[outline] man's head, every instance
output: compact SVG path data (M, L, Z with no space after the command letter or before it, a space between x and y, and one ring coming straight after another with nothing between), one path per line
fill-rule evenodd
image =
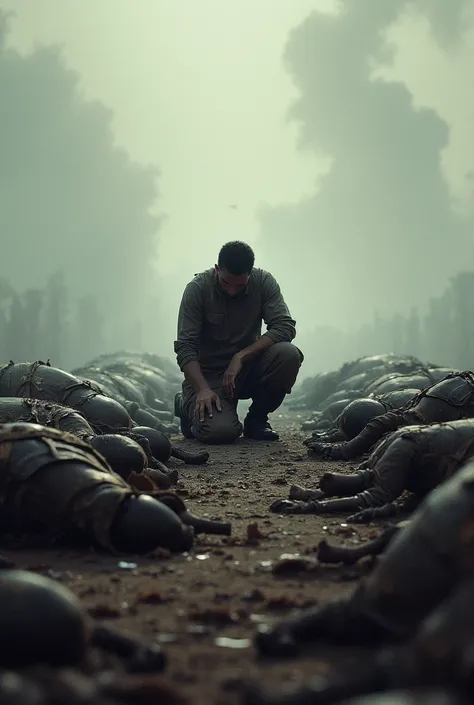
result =
M245 290L249 277L254 265L255 257L253 250L248 244L240 241L233 241L225 244L221 249L218 256L218 262L215 267L220 286L226 294L232 296L236 295Z

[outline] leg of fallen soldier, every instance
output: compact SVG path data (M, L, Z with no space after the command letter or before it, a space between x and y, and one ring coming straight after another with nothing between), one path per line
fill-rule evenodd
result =
M274 513L296 514L326 514L348 512L359 514L364 509L383 506L398 499L407 487L408 478L412 467L416 473L416 464L418 445L410 438L401 437L392 441L376 465L373 472L373 483L370 488L353 496L335 499L327 499L306 502L286 500L278 500L269 507Z
M252 398L252 403L244 423L244 436L258 440L278 440L278 435L271 428L268 422L268 415L280 407L286 395L291 392L303 360L303 355L297 347L289 342L276 343L262 353L258 358L247 363L242 382L238 390L239 399Z
M212 417L206 411L203 422L199 419L196 413L196 395L192 387L187 383L183 383L183 395L181 405L181 412L189 426L191 436L202 443L213 444L226 444L234 442L242 433L242 427L237 414L237 399L229 399L222 389L223 374L216 375L208 381L211 388L219 396L221 404L221 412L214 407Z

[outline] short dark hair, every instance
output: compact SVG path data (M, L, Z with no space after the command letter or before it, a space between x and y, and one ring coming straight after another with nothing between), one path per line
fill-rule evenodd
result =
M232 241L223 245L218 256L218 268L227 270L231 274L238 276L245 274L250 274L253 268L255 260L255 255L253 249L247 244L241 241Z

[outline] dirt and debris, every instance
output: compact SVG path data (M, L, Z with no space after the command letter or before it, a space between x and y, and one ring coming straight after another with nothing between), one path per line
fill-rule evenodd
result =
M314 487L320 474L329 468L329 462L310 460L302 444L301 415L294 413L273 414L272 423L281 435L280 443L258 443L241 439L232 446L211 447L210 460L206 466L179 466L178 490L192 511L204 519L232 521L232 537L200 535L192 552L173 557L167 550L159 550L147 557L102 555L91 551L86 554L69 550L34 550L27 548L3 551L7 560L13 560L17 568L34 570L64 583L81 599L88 613L97 620L161 644L169 657L164 679L171 688L177 687L195 705L231 705L238 702L238 685L245 679L251 678L273 689L284 682L296 685L315 673L326 674L335 658L351 660L351 652L335 651L326 646L311 656L288 662L271 662L259 659L252 643L257 624L286 616L295 608L308 607L349 591L368 566L330 566L317 564L317 548L320 540L329 536L332 543L354 546L373 537L378 533L373 526L347 526L345 517L281 516L270 513L268 507L277 498L286 498L291 483ZM179 446L189 450L197 448L197 443L180 439ZM330 462L331 470L349 470L349 464Z

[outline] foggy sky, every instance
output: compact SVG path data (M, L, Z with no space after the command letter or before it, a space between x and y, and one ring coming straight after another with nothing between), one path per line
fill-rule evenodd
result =
M156 202L158 171L134 162L116 144L110 120L110 110L99 103L84 102L78 92L76 74L65 67L56 49L47 46L25 57L4 47L9 25L0 14L0 232L2 236L0 279L7 282L19 296L27 290L42 290L51 275L58 273L64 277L66 288L61 287L57 297L68 322L77 329L75 316L80 299L89 298L88 310L95 309L106 322L102 343L110 345L124 345L130 330L136 332L144 320L153 295L151 258L156 255L159 220L149 212ZM9 303L1 298L2 310ZM43 340L46 349L50 340Z
M62 43L67 62L81 73L85 96L99 99L114 111L113 121L117 138L138 161L155 163L160 169L158 212L166 217L165 227L161 232L159 271L171 288L167 337L174 338L177 306L182 289L193 273L214 264L218 248L226 239L243 238L255 245L260 227L253 211L260 202L278 203L311 191L315 174L314 160L302 158L296 151L296 130L286 125L286 109L296 94L280 61L289 29L315 6L314 0L300 0L278 3L269 0L183 0L100 0L95 3L79 3L74 0L10 0L0 4L15 10L18 18L12 23L11 42L28 51L36 40ZM317 3L321 8L332 4L326 0Z
M295 286L295 316L300 320L313 316L313 324L360 325L361 319L370 320L376 311L391 315L397 311L408 312L411 306L424 306L430 296L441 293L456 270L474 266L474 215L471 180L466 176L474 161L472 123L474 101L467 54L474 56L472 17L461 14L469 5L468 1L442 4L428 0L418 3L418 13L404 0L387 3L371 0L355 3L344 1L341 14L330 16L315 12L291 32L284 60L300 92L290 111L291 120L298 124L301 149L331 160L329 170L311 196L295 204L261 210L267 248L262 245L266 260L278 271L285 287ZM283 247L290 232L293 259L290 267ZM399 79L410 76L406 83Z
M317 323L365 321L375 295L383 298L382 308L398 303L402 309L449 269L466 263L466 256L452 246L463 233L451 231L450 197L466 210L472 192L464 175L473 168L474 149L471 131L474 102L469 74L474 58L472 35L466 36L467 22L456 11L466 4L458 0L423 0L417 6L430 9L430 26L414 14L398 22L398 10L408 5L394 0L357 0L357 8L348 19L309 15L314 9L329 10L334 4L320 0L144 0L101 0L88 4L69 0L4 0L0 6L17 11L9 40L25 52L37 42L61 42L67 62L80 73L85 96L100 100L113 111L113 127L118 143L140 162L158 166L160 174L156 213L167 216L160 230L158 271L167 288L167 318L163 333L166 348L174 334L176 310L183 287L193 273L213 264L220 243L238 237L257 246L257 264L272 269L282 283L287 300L296 313L300 330ZM371 59L375 67L384 63L383 76L403 83L373 87L368 80ZM419 279L396 297L389 292L417 268ZM390 35L396 50L388 53L378 34L397 19ZM404 256L390 260L388 245L402 236ZM288 203L292 207L266 209L261 234L257 208ZM412 151L414 168L407 169L403 151L407 144ZM396 164L396 174L383 168L387 153ZM413 112L414 107L429 107L434 111ZM440 156L444 171L437 173ZM423 237L423 247L414 241Z

